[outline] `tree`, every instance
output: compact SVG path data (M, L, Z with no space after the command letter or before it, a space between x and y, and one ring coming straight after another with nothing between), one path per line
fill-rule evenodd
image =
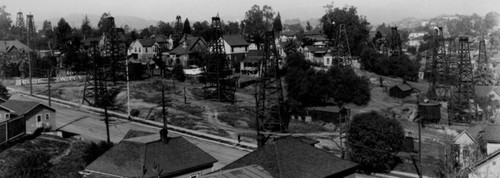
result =
M190 23L187 17L185 21L184 20L183 34L191 34L192 31Z
M116 27L115 26L114 18L108 13L103 13L98 24L98 27L101 34L110 32L112 28Z
M93 29L92 28L90 25L90 21L87 16L86 14L85 17L82 21L81 29L80 29L83 34L85 37L89 37L92 36Z
M313 28L310 24L310 23L311 22L307 21L306 29L307 31L311 31Z
M397 159L395 155L401 147L404 136L403 128L397 120L385 117L374 111L370 111L372 112L355 115L350 123L347 133L347 150L348 156L351 160L360 164L362 171L366 173L379 172L386 172L391 170L392 166L396 163Z
M274 13L271 7L266 5L264 5L262 9L258 5L254 5L245 14L245 19L243 20L245 28L244 27L245 33L250 37L256 45L259 50L261 45L264 41L264 35L263 37L264 32L265 32L270 29L272 24L270 23L273 21Z
M492 12L488 12L485 16L484 21L485 24L487 29L491 29L496 26L498 25L500 18L499 19L500 15L497 12L493 11Z
M174 28L174 35L173 39L174 43L174 47L178 46L178 42L180 41L183 36L183 25L182 20L180 15L177 15L176 18L176 20Z
M10 28L11 28L11 24L12 22L10 13L9 13L5 11L6 7L5 5L1 6L0 7L0 39L3 39L7 37L7 34Z
M61 18L59 22L58 21L58 25L55 29L55 34L58 48L64 50L68 44L67 44L70 40L70 35L71 37L72 30L70 26L65 20L64 18Z
M238 22L233 22L229 21L227 25L225 25L224 29L222 30L224 30L226 34L239 34L241 32L240 27Z
M185 74L183 70L183 68L181 64L176 64L172 70L172 72L175 78L176 79L181 82L184 82L186 78Z
M8 177L38 177L43 178L47 177L52 177L51 172L50 170L53 165L50 162L51 156L49 153L42 151L33 151L27 153L23 155L22 156L18 162L14 165L14 169L11 169L12 171Z
M174 33L174 28L168 23L162 22L164 21L160 21L157 23L158 33L160 34L168 36Z
M192 34L195 36L200 36L205 40L208 42L211 42L215 38L213 34L209 24L207 21L202 21L204 22L195 22L193 25L193 30Z
M370 25L368 21L367 23L366 17L357 14L357 8L353 6L346 6L342 8L333 7L333 3L325 6L326 10L326 13L320 20L323 25L323 30L326 36L331 40L338 35L339 25L344 24L347 32L348 38L349 43L352 55L359 55L362 50L362 43L366 42L369 37Z
M277 33L281 32L283 27L282 26L281 18L279 13L278 13L274 20L273 27L273 28L275 32L276 33Z
M150 33L149 28L145 28L141 30L140 34L141 38L145 39L143 38L149 38L151 35L151 31Z
M2 84L0 84L0 98L5 99L3 100L8 100L10 98L11 94L10 95L6 87Z

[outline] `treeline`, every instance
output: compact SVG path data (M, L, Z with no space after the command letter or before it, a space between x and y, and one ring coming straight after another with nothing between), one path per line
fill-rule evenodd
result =
M405 55L395 56L391 56L389 57L378 52L374 49L369 47L365 47L362 52L360 58L360 62L363 69L369 71L373 72L380 75L395 77L404 78L402 79L414 81L418 80L418 73L420 68L420 64L418 60L410 60L409 56Z

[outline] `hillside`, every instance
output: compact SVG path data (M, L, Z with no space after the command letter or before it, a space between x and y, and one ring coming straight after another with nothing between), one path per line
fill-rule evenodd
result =
M147 20L142 18L131 16L122 16L118 15L113 17L115 17L115 22L117 27L122 27L126 25L128 25L131 29L135 29L139 30L147 27L151 25L155 25L159 21L153 20ZM63 17L66 20L71 27L75 27L79 28L80 27L85 16L86 15L90 21L92 28L96 28L98 23L101 16L102 15L88 14L71 14ZM57 17L57 18L48 19L52 24L53 27L57 26L57 24L59 21L61 17ZM34 18L38 21L35 22L36 27L39 29L42 27L43 21L46 19L38 19Z

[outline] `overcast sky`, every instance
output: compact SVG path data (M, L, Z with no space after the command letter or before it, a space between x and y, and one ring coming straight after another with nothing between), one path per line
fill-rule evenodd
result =
M183 19L188 17L191 21L208 20L213 16L219 13L222 19L229 21L242 20L246 11L254 4L261 6L266 5L270 5L275 12L280 12L283 19L299 18L302 20L321 17L325 12L323 6L333 1L330 0L0 0L0 5L6 5L7 11L11 13L14 22L15 20L15 15L19 10L26 14L30 12L34 15L36 21L66 16L73 13L80 14L91 14L100 15L104 12L111 12L112 15L122 15L139 17L150 20L174 21L176 15L181 15ZM337 6L352 5L358 7L358 13L367 17L368 21L373 24L396 21L407 17L426 18L442 14L471 14L474 12L483 15L491 11L495 11L500 12L500 0L337 0L333 2Z

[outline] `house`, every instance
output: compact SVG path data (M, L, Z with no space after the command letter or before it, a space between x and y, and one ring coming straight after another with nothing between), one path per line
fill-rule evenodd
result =
M148 133L140 133L138 137L127 138L123 140L99 157L85 168L85 171L90 174L90 177L146 177L150 178L155 177L176 177L189 178L196 177L211 172L213 165L217 160L193 144L182 137L168 137L165 133L161 136L158 134L148 135Z
M259 70L259 65L261 60L264 59L264 51L262 50L249 50L246 59L240 62L240 70L241 74L258 76Z
M158 45L163 51L164 52L169 51L173 49L173 40L170 35L169 37L168 37L164 35L158 34L154 34L149 38L154 41L154 43Z
M284 137L286 138L277 139L272 142L267 144L231 163L220 169L223 171L254 165L259 166L269 173L274 177L312 178L317 177L346 177L355 174L358 167L356 163L346 160L341 159L333 154L291 137Z
M311 121L320 121L332 123L339 123L343 121L350 113L350 109L344 107L334 106L323 106L319 107L309 107L305 109L307 114L311 119ZM308 121L307 119L306 122Z
M230 61L230 68L239 73L240 71L240 62L246 58L244 57L248 54L249 43L244 39L242 35L224 35L223 38L225 51L227 59Z
M131 56L142 63L147 63L151 62L152 58L157 54L157 46L155 46L155 42L153 40L149 39L136 39L135 41L131 43L127 53L128 56Z
M56 127L56 116L55 114L56 110L50 107L40 103L36 102L15 100L8 100L0 104L0 122L11 119L15 119L20 117L24 118L26 125L26 133L31 134L35 133L36 129L47 129Z
M250 166L246 166L238 168L222 171L218 171L205 175L204 175L199 178L251 178L273 178L270 173L265 170L261 167L257 165L248 165Z
M470 173L468 173L468 177L471 178L496 178L500 177L500 150L497 150L487 155L487 157L479 161L472 166L470 168Z
M476 140L465 130L464 130L452 140L452 143L458 146L458 152L459 150L458 159L459 161L463 167L467 167L472 164L471 155L472 157L472 152L475 151Z
M28 47L28 46L24 44L17 40L0 40L0 55L15 55L27 53L32 50Z
M485 129L484 134L482 138L483 141L486 142L486 151L488 155L498 150L500 150L500 125L488 125Z
M410 46L413 47L418 47L422 44L424 40L423 41L423 36L421 36L414 38L410 38L406 45L410 47Z
M208 45L206 41L201 37L185 36L179 41L179 45L168 53L170 53L170 58L175 59L175 62L179 62L184 68L188 68L188 66L194 65L201 66L202 56L204 53L208 52Z
M404 98L412 94L413 92L413 87L407 83L405 82L401 84L399 84L394 86L389 89L389 95L393 97L400 98Z

